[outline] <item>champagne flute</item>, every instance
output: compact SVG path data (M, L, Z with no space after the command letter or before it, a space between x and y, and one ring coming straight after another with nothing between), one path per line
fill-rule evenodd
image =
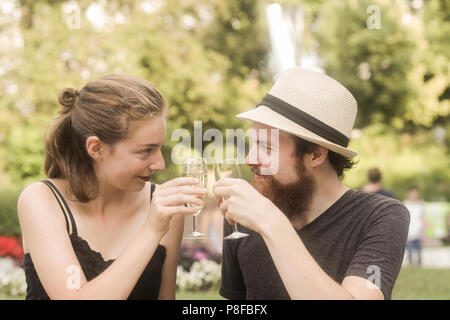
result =
M191 177L199 179L199 183L192 186L206 188L207 186L207 166L205 158L189 158L183 160L181 169L183 177ZM202 239L208 237L202 233L197 230L197 217L200 213L203 208L203 205L189 204L185 204L189 207L196 209L198 211L193 216L193 230L191 234L185 236L185 239Z
M222 160L215 162L214 169L216 182L223 178L240 178L241 177L239 166L236 159L232 158L228 159ZM238 223L234 222L234 232L224 238L224 240L236 239L243 238L249 236L249 234L243 233L238 231L237 224ZM224 197L225 201L228 198Z

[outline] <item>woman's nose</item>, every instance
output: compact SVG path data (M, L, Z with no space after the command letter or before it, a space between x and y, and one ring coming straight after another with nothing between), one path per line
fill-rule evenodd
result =
M159 150L157 156L156 154L156 158L152 159L152 161L149 167L153 171L160 171L165 169L165 163L161 150Z

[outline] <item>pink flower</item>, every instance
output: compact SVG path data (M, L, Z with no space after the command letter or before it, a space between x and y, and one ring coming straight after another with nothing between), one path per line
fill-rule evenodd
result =
M198 251L194 254L194 258L198 261L200 261L208 258L207 254L204 252Z

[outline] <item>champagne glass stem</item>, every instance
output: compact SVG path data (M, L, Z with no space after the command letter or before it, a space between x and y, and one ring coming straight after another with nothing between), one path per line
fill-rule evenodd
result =
M194 215L193 218L193 234L196 234L197 232L197 215Z

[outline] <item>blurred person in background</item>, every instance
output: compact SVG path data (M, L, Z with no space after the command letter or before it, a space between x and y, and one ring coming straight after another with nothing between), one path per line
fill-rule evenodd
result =
M389 197L394 198L394 196L392 192L386 189L382 188L382 175L381 171L377 168L373 168L368 171L368 183L363 189L364 191L369 192L376 193L385 196Z
M424 219L425 213L423 201L420 198L420 193L418 187L413 186L408 189L407 199L404 202L405 207L407 208L410 214L410 223L407 241L407 245L408 259L410 265L414 264L420 266L421 266L422 262L422 243L423 241L425 228Z

